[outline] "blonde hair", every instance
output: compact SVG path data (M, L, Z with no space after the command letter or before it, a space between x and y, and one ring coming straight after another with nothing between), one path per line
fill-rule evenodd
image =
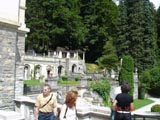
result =
M76 91L72 91L74 90L67 92L65 103L69 108L71 108L76 105L77 95L78 97L78 92Z

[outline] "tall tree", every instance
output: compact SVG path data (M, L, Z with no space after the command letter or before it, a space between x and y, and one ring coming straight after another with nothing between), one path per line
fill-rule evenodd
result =
M154 64L155 56L155 50L156 46L155 45L156 41L155 26L155 11L153 5L148 0L144 0L138 1L138 0L134 2L130 1L129 4L130 10L129 8L130 15L129 13L130 27L130 39L132 44L130 46L130 53L133 58L134 58L136 67L138 67L139 71L140 72L141 72L146 69L152 68Z
M28 28L30 28L30 32L29 32L27 37L26 40L26 49L34 49L36 51L43 52L41 51L46 51L47 49L47 45L49 41L48 28L47 24L48 22L46 15L46 13L43 5L41 4L43 4L43 0L28 0L26 3L27 8L26 13L26 23Z
M83 46L80 45L85 42L85 36L87 32L87 30L83 24L81 20L82 19L80 15L79 17L80 8L79 7L79 0L53 0L50 6L52 9L52 11L50 15L52 16L51 19L52 22L50 23L52 24L50 32L50 37L55 40L56 43L56 47L57 45L59 46L66 47L70 49L77 49ZM55 47L55 45L53 44L51 45Z
M133 75L134 69L134 62L132 57L130 56L123 56L122 59L122 64L121 69L119 75L119 81L121 85L124 80L127 81L131 88L130 93L132 95L133 95L134 89L134 79Z
M109 40L109 42L108 40L104 46L104 49L101 57L98 59L96 61L101 68L105 68L110 71L113 70L117 70L118 62L118 58L115 46L113 44L113 40Z
M82 48L81 44L86 41L85 40L85 36L87 32L87 30L83 24L81 20L82 19L79 15L79 0L52 0L48 1L42 0L31 0L27 1L27 6L28 8L26 12L27 12L27 16L26 17L27 21L27 25L28 25L32 32L28 33L27 43L31 43L33 48L34 49L39 52L40 52L42 48L42 51L52 50L56 48L58 46L65 47L69 49L78 49Z
M128 29L127 36L125 31L117 36L120 38L124 36L124 40L122 39L123 42L121 42L122 46L122 48L121 45L118 45L118 47L121 47L116 49L123 50L118 52L124 54L126 53L132 56L135 62L135 66L138 68L139 72L141 72L146 69L151 68L153 67L154 63L155 56L155 52L156 44L155 46L156 40L155 18L154 20L155 11L153 5L147 0L123 0L125 4L124 4L126 7L127 8L123 10L127 10L127 22L126 23L128 24L126 28L128 28L127 31ZM123 48L127 49L127 53L126 51L125 53ZM120 14L120 16L126 15L126 14ZM119 23L122 24L124 23ZM126 39L127 37L127 41ZM127 46L128 44L128 48Z
M88 33L85 46L89 47L87 53L86 51L87 61L91 62L95 62L102 54L103 46L106 44L104 43L110 39L110 37L113 37L115 32L115 26L117 15L117 7L113 1L109 0L95 0L97 1L89 0L80 0L81 2L81 11L80 15L83 17L83 21L84 23L88 29Z
M157 32L157 48L158 46L157 53L158 59L160 59L160 7L159 7L156 13L156 18ZM160 61L159 64L160 66Z
M128 39L129 37L129 30L128 17L127 4L126 0L120 0L119 2L118 11L118 15L117 30L117 36L118 34L116 41L117 52L120 59L123 55L128 55L129 53L129 48L130 40Z

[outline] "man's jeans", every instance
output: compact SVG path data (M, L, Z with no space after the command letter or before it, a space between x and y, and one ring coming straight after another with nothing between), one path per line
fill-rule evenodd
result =
M112 109L111 110L110 120L115 120L115 116L116 112Z
M54 116L53 112L48 113L48 114L40 112L39 113L38 120L55 120L53 119L54 117Z

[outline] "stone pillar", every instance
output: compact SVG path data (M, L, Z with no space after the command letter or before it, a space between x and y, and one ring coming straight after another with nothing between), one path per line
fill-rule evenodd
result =
M24 57L25 53L24 53L25 37L25 33L19 33L17 34L16 47L16 62L15 66L16 64L15 68L16 66L15 71L15 98L19 96L23 95L23 88L24 72Z
M87 81L88 80L82 77L81 78L80 83L77 87L78 89L78 93L80 97L83 97L83 95L87 90L87 85L88 87L87 83L88 85Z
M67 52L67 57L65 57L69 59L70 57L70 52Z
M77 50L76 57L77 61L79 58L78 59L79 55Z
M83 60L85 63L85 52L83 52Z
M62 58L62 51L59 51L58 58Z
M70 76L70 59L66 59L66 70L67 76Z
M138 98L138 75L137 68L135 69L134 78L134 96L133 94L134 99Z
M16 38L16 42L15 46L16 50L15 67L15 88L14 95L15 93L15 98L19 96L23 95L23 91L24 87L23 85L24 75L24 64L25 48L25 37L27 32L29 32L29 30L30 29L26 28L25 19L25 12L26 6L25 8L26 0L20 0L19 5L19 11L18 22L20 25L20 27L18 29Z

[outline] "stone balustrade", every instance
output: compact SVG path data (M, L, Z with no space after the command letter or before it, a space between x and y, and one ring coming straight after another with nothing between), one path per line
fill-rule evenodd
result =
M79 120L108 120L109 118L110 112L110 108L108 107L104 107L100 106L88 105L84 103L80 102L77 105L77 113ZM35 100L34 100L31 98L27 96L21 96L14 100L15 106L15 112L20 113L22 118L26 118L23 120L34 120L34 108ZM61 106L59 103L58 107L60 108Z
M15 105L15 111L1 111L0 109L0 120L34 120L34 112L35 96L34 98L26 96L19 96L21 97L17 97L14 101ZM83 100L81 97L77 99L77 115L79 120L109 120L110 113L110 109L109 107L99 106L94 105L90 104L84 102L84 98ZM132 117L134 120L139 119L151 119L155 120L160 119L160 114L155 112L149 112L144 111L146 112L136 113L132 113ZM58 108L61 108L61 104L58 104Z

